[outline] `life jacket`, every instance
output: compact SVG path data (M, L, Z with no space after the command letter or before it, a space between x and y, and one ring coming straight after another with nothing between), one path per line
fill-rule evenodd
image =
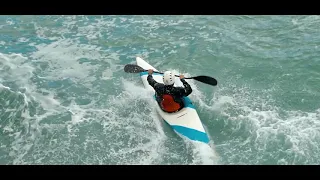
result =
M173 95L164 94L162 97L161 105L163 110L167 112L174 112L179 110L181 106L180 105L179 103L175 102L173 97L171 96Z

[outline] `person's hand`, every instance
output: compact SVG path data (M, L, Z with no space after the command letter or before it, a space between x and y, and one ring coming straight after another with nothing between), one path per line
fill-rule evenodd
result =
M148 74L152 74L153 73L153 69L149 69L148 72Z
M184 75L180 75L180 77L179 75L180 79L184 79Z

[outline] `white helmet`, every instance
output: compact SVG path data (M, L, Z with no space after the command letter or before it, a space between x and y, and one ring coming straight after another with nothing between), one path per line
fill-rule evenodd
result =
M164 84L167 85L173 85L175 81L175 76L171 74L173 73L169 71L165 71L167 72L164 72L163 79Z

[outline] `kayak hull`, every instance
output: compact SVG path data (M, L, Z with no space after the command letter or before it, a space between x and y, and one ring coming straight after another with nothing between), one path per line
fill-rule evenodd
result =
M185 107L179 111L174 113L167 113L162 110L154 98L153 97L154 101L157 105L157 111L164 121L172 127L177 133L186 137L191 140L196 141L204 142L205 143L209 143L209 139L207 133L206 133L195 107L189 97L184 97L183 99ZM152 69L155 71L159 71L156 69L141 58L136 56L136 64L144 69ZM141 72L140 75L145 88L153 92L155 92L153 88L149 84L147 81L148 72ZM153 73L153 77L158 83L163 83L162 79L163 75L158 73ZM177 76L175 86L183 86L181 82Z

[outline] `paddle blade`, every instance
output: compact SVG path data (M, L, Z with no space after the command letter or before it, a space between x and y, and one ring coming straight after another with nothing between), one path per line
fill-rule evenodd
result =
M203 83L208 84L214 86L218 85L217 84L217 80L215 78L207 76L195 76L197 77L192 77L192 79L199 81Z
M138 73L146 71L147 70L145 70L139 66L137 65L131 64L127 64L126 66L125 64L124 70L125 72L130 73Z

